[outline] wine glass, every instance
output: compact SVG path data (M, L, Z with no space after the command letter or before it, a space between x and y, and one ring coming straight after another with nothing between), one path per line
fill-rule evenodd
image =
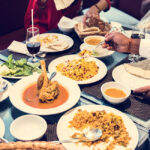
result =
M39 60L36 56L37 52L38 53L40 49L40 42L39 42L36 40L39 35L39 28L35 27L31 27L27 28L26 40L26 44L28 52L33 56L29 58L28 61L32 63L38 62Z
M134 39L145 39L145 28L140 29L135 26L132 27L132 31L131 38ZM130 54L129 53L128 58L131 62L132 63L136 62L140 60L141 56L140 56L136 54Z

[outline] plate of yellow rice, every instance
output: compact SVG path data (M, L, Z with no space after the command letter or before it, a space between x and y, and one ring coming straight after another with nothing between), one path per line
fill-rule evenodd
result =
M101 61L98 59L92 57L82 58L80 56L76 55L65 55L67 56L63 56L56 59L51 62L48 67L49 72L51 72L55 71L60 74L75 81L78 84L88 84L96 82L102 79L107 73L107 68L105 64Z

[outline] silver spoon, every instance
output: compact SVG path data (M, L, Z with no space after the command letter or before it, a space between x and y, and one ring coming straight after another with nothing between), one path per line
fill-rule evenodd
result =
M70 143L80 141L86 142L91 141L95 141L99 139L102 135L102 131L100 129L96 128L87 128L83 130L83 137L82 138L80 137L73 138L64 140L57 141L53 141L51 142L60 143Z
M102 41L94 48L93 53L92 55L95 56L99 56L99 52L100 54L99 49L99 48L103 43L104 45L105 41Z
M52 73L49 78L49 80L53 80L51 79L55 77L57 73L56 72L52 72Z

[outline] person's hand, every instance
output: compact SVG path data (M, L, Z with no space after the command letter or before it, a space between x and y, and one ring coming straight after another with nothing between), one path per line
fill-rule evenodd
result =
M107 42L102 45L103 48L107 48L109 50L114 50L120 52L129 52L130 39L121 33L117 32L113 32L109 33L105 35L105 41ZM110 42L112 44L106 44Z
M150 86L146 86L138 88L133 91L136 95L136 92L138 94L142 94L143 96L143 98L150 98Z
M83 24L86 25L87 24L87 20L89 20L90 23L90 19L94 18L98 20L100 20L99 11L95 6L93 6L90 8L89 9L85 15L84 14L83 20Z

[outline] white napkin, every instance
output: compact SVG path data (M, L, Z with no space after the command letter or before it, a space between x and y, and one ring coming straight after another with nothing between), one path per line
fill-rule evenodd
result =
M13 41L8 47L7 49L10 51L17 53L26 54L24 55L32 56L28 51L26 45L27 44L21 43L23 42ZM41 52L40 51L37 55L40 57L45 57L45 53Z
M57 10L65 9L66 8L70 6L75 0L54 0L55 5Z

